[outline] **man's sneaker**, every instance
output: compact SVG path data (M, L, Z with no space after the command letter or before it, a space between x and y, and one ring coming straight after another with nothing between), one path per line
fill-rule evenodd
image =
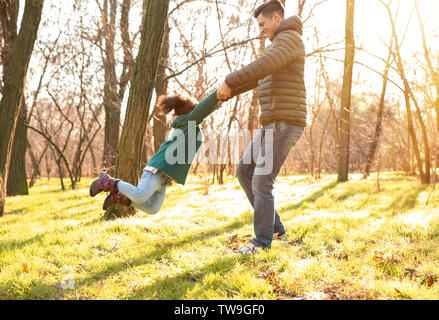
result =
M240 254L247 254L259 252L261 249L260 247L251 242L245 246L240 248L236 250L234 250L235 253Z
M282 231L284 232L279 232L273 233L273 240L276 240L281 239L286 237L287 235L286 231Z

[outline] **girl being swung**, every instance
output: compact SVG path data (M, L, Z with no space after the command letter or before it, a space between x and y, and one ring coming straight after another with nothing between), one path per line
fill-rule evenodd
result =
M137 187L108 175L103 174L90 185L90 195L94 197L101 192L110 192L103 204L104 211L113 204L134 207L149 214L156 214L162 206L166 195L166 188L170 181L184 185L192 163L203 141L203 135L199 126L221 103L217 97L217 89L203 100L197 104L195 100L190 98L185 98L179 95L173 96L160 96L158 102L159 108L166 114L171 113L174 121L170 125L175 129L170 138L162 144L159 150L148 162L144 169ZM184 151L184 161L169 161L170 155L173 160L179 156L174 153ZM195 135L188 135L190 125L195 126ZM190 146L195 146L195 150L190 153ZM195 141L189 141L195 137Z

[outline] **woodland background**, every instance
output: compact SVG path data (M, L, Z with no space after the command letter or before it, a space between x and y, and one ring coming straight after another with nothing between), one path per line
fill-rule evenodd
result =
M168 127L165 117L155 110L155 98L162 94L182 93L200 100L216 88L226 75L258 57L267 44L259 35L251 14L262 1L230 0L195 0L163 1L115 0L31 1L1 0L0 59L1 117L2 195L26 194L38 177L58 178L62 189L75 187L82 177L95 177L103 170L136 183L140 170L164 140ZM439 108L439 66L437 21L439 13L438 0L366 1L325 0L321 1L286 0L286 17L299 13L303 20L306 51L306 79L308 106L308 124L305 133L284 165L282 174L307 173L317 178L323 173L339 173L339 181L347 181L347 172L360 172L367 176L371 170L395 170L418 176L422 183L435 183L438 154ZM221 134L232 137L239 129L259 129L257 92L253 90L229 101L202 125L212 132L207 139L219 139ZM191 173L207 175L206 183L223 183L224 175L234 175L235 166L232 162L205 165L196 160ZM35 38L24 39L25 27L34 25ZM21 79L14 95L7 85ZM16 52L28 53L21 59Z

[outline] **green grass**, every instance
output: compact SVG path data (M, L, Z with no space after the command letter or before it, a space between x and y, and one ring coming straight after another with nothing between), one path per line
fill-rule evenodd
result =
M227 177L225 185L210 185L209 195L204 195L204 180L192 176L186 186L173 185L168 190L168 195L162 210L154 216L139 212L133 217L104 221L101 207L105 194L90 198L87 192L91 179L83 179L76 190L61 191L57 179L38 181L27 196L8 197L6 201L6 215L0 219L0 299L317 299L439 299L439 192L430 186L422 185L415 178L396 173L380 173L380 193L376 188L376 175L362 181L359 175L351 175L348 183L337 184L335 175L328 175L317 181L308 176L279 176L275 189L276 204L289 234L287 239L273 242L272 249L251 256L240 256L233 253L231 247L245 245L253 234L252 210L236 179Z

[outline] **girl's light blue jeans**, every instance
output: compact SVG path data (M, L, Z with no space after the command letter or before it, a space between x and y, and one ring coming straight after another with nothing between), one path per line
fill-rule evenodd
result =
M119 192L129 198L132 202L132 206L140 210L149 214L156 214L162 206L164 202L166 194L166 188L169 178L161 172L153 173L148 171L144 171L137 187L125 182L121 181L118 182L117 187Z

